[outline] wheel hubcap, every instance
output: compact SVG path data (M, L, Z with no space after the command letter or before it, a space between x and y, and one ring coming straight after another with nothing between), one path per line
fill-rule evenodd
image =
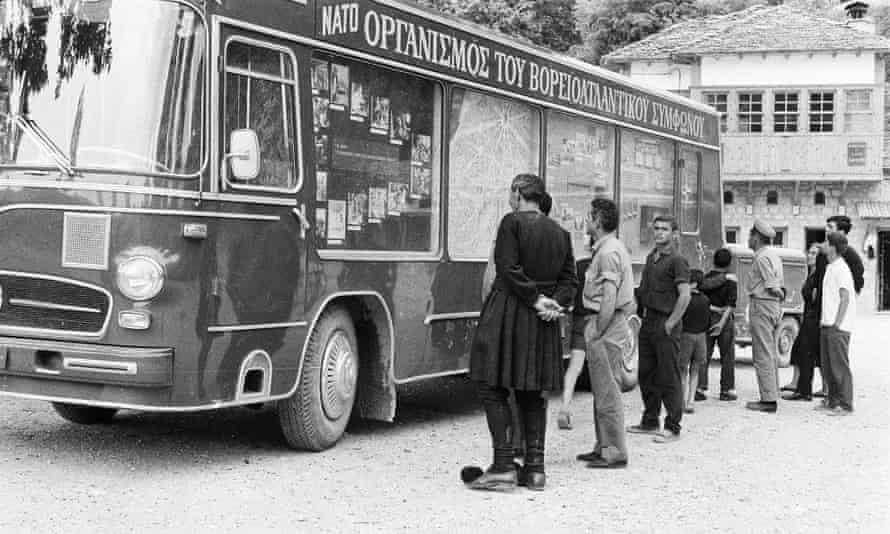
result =
M336 331L331 337L325 349L322 365L321 389L323 409L328 418L335 420L343 417L352 404L357 380L357 356L353 350L348 338L342 331Z
M779 351L784 354L790 350L791 340L791 336L790 332L786 329L781 332L779 339Z

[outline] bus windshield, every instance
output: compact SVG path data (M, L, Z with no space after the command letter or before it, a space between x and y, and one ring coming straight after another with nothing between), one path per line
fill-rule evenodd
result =
M72 1L5 0L5 18L0 35L0 60L4 65L6 84L0 84L0 108L4 113L0 127L0 165L20 167L57 167L70 176L86 171L179 175L194 175L201 170L205 155L204 114L207 39L204 24L194 9L174 1L152 0L112 0Z

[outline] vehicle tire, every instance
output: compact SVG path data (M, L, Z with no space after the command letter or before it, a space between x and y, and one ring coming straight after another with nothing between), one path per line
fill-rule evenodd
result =
M109 423L117 412L118 409L69 404L65 403L53 402L52 405L55 411L64 419L72 423L88 425Z
M776 346L778 358L778 367L788 367L790 364L792 348L799 331L799 322L793 317L785 317L781 320L776 337Z
M344 307L332 307L323 313L309 339L299 384L293 396L278 403L279 422L286 442L291 448L315 451L320 451L330 448L340 439L350 418L356 395L359 365L357 340L355 330L350 314Z

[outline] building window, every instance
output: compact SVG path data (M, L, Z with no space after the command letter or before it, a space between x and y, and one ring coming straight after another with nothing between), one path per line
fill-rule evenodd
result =
M809 95L809 132L833 132L834 101L834 92L811 92Z
M720 113L720 132L723 133L727 131L728 99L727 93L705 93L705 103Z
M814 205L825 205L826 202L825 193L821 191L817 191L814 195Z
M762 103L763 95L759 93L739 93L739 106L738 111L739 131L745 133L755 133L762 132L762 122L763 108Z
M787 234L787 228L775 228L775 236L772 241L773 246L784 246L786 240L785 238Z
M723 196L723 201L725 205L730 205L734 203L734 193L731 191L724 191Z
M739 228L737 227L729 227L731 228L726 228L725 233L725 242L728 244L737 244L738 240Z
M770 190L767 192L767 196L766 203L769 205L774 205L778 204L778 191L774 190Z
M777 92L774 96L774 132L798 132L799 101L799 95L795 92Z
M865 89L845 90L845 103L844 128L846 132L867 132L871 130L873 119L871 107L871 90Z
M847 144L847 152L848 166L852 167L865 166L866 164L867 146L865 142L852 142Z

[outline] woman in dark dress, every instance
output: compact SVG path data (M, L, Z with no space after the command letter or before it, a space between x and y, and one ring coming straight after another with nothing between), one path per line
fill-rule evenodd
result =
M793 400L808 401L812 400L812 381L814 373L814 367L819 366L820 344L819 334L820 328L821 301L819 293L821 290L820 281L824 274L816 266L816 258L820 252L818 244L813 244L808 251L807 259L808 267L808 276L802 287L801 293L804 306L804 312L801 326L792 348L791 363L795 365L798 377L792 393L783 396L783 400Z
M492 465L481 475L468 483L471 489L506 490L521 484L533 489L544 489L544 450L547 402L541 391L559 391L562 380L562 347L558 317L572 302L578 285L569 235L556 222L540 213L539 204L545 193L543 181L535 175L521 174L514 179L511 188L511 205L516 209L504 217L499 226L495 246L496 277L491 291L485 301L471 349L470 378L478 383L492 439L494 458ZM520 417L526 433L525 461L519 473L513 461L514 449L510 439L512 420L508 397L510 389L514 389Z

